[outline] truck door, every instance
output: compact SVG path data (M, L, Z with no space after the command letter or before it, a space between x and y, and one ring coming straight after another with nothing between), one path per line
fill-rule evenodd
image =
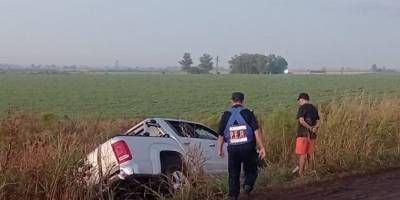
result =
M226 145L224 145L224 153L225 155L222 159L218 154L218 145L217 143L218 135L216 132L209 128L199 124L193 124L196 135L197 136L195 140L198 140L202 147L205 154L206 162L207 163L206 167L207 167L206 171L209 173L218 174L222 173L227 172L227 162L228 164L227 158L227 154Z
M191 158L192 165L202 165L202 166L206 173L214 174L227 172L227 159L226 144L224 148L225 153L225 157L221 159L218 155L217 146L217 134L210 129L202 125L188 122L176 121L167 121L175 130L175 131L180 138L179 139L184 147L190 160Z

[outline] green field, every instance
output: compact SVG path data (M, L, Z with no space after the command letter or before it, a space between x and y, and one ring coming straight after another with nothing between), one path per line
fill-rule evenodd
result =
M276 75L272 76L254 75L200 75L114 74L76 74L54 75L3 74L0 77L0 109L3 116L8 107L16 107L22 110L44 113L51 113L60 116L66 115L81 118L92 117L111 118L153 116L190 118L208 116L215 116L228 107L231 91L243 91L246 95L247 105L260 113L266 113L276 109L296 109L296 94L305 91L310 93L313 101L320 104L336 96L364 93L372 96L395 95L400 95L400 76L396 74L340 75Z
M39 75L17 74L1 74L0 79L0 107L2 116L0 122L0 199L96 199L100 197L95 188L79 184L85 174L80 164L83 156L112 135L123 132L143 116L162 116L187 118L202 122L213 128L217 127L218 117L222 111L228 107L231 91L240 90L246 93L249 107L255 109L265 137L268 165L266 169L260 171L256 189L264 193L268 187L272 188L323 180L326 178L386 169L400 166L400 98L400 76L393 74L345 75L341 76L289 75L266 76L254 75L165 75L115 74L111 75L89 74ZM315 170L309 171L304 178L299 179L290 172L296 165L293 154L295 134L297 124L294 118L297 106L296 97L300 91L308 91L316 103L320 104L321 128L318 134ZM224 199L224 195L227 191L227 181L223 178L197 177L186 189L176 195L174 199ZM18 107L22 112L17 111L5 112L10 107ZM381 97L386 95L390 97L378 99L369 97ZM69 115L73 120L63 117Z

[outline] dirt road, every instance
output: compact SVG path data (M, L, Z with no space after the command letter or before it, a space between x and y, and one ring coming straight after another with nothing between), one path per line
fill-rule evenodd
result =
M287 199L302 200L313 200L311 199L320 200L353 200L357 199L368 200L400 200L400 169L363 176L358 176L348 177L332 181L285 189L268 189L264 192L256 193L251 196L251 199L260 200L283 200Z

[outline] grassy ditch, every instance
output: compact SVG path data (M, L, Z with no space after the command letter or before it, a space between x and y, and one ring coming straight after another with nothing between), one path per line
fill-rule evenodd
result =
M60 118L49 114L45 115L39 115L13 110L9 110L0 122L0 199L97 199L101 197L109 199L113 196L99 196L95 189L85 187L80 181L84 175L78 169L79 161L85 154L112 134L123 131L141 119L99 120L73 120L66 118ZM362 96L334 99L328 103L319 106L322 123L318 137L316 163L315 170L308 172L307 179L314 180L329 175L355 171L369 171L384 168L399 166L400 146L400 99L386 97L378 99ZM282 110L269 113L258 113L258 117L266 135L268 167L260 173L257 185L258 189L268 186L280 185L290 183L297 179L290 174L291 169L295 166L295 158L293 154L296 124L292 110ZM190 179L191 183L169 199L223 199L227 189L226 177L211 178L200 175ZM207 118L197 119L213 127L217 124L218 116L211 116Z

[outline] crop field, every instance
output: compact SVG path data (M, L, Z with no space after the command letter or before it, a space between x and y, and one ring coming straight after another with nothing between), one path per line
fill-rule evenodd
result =
M113 118L154 116L175 117L195 119L218 115L229 106L230 95L232 91L243 91L246 95L247 105L259 113L266 113L279 109L290 109L295 113L296 103L296 95L300 92L305 91L310 93L313 101L318 104L324 103L334 98L363 93L370 96L400 95L400 75L382 75L378 74L360 75L283 75L273 76L251 75L198 75L116 74L110 75L102 74L46 75L12 74L2 74L0 78L0 109L2 116L11 106L21 110L43 114L53 114L57 116L68 116L74 118Z
M264 192L276 186L307 183L344 174L362 173L400 166L400 76L396 74L342 75L285 75L273 76L245 75L182 75L98 74L50 75L0 74L0 199L99 199L104 193L83 184L85 172L80 170L82 158L108 136L126 130L134 123L146 116L180 117L200 121L216 129L219 114L228 107L231 92L241 90L247 95L247 105L255 110L266 138L267 164L266 170L261 170L256 187L257 192ZM321 128L318 134L316 163L315 170L308 172L304 178L300 180L292 175L291 171L296 164L293 152L296 125L295 115L297 106L296 98L298 93L304 91L309 92L313 101L318 105L321 118ZM227 182L225 178L212 178L199 176L179 193L158 199L224 199L227 191ZM107 193L112 194L113 188L106 185Z

